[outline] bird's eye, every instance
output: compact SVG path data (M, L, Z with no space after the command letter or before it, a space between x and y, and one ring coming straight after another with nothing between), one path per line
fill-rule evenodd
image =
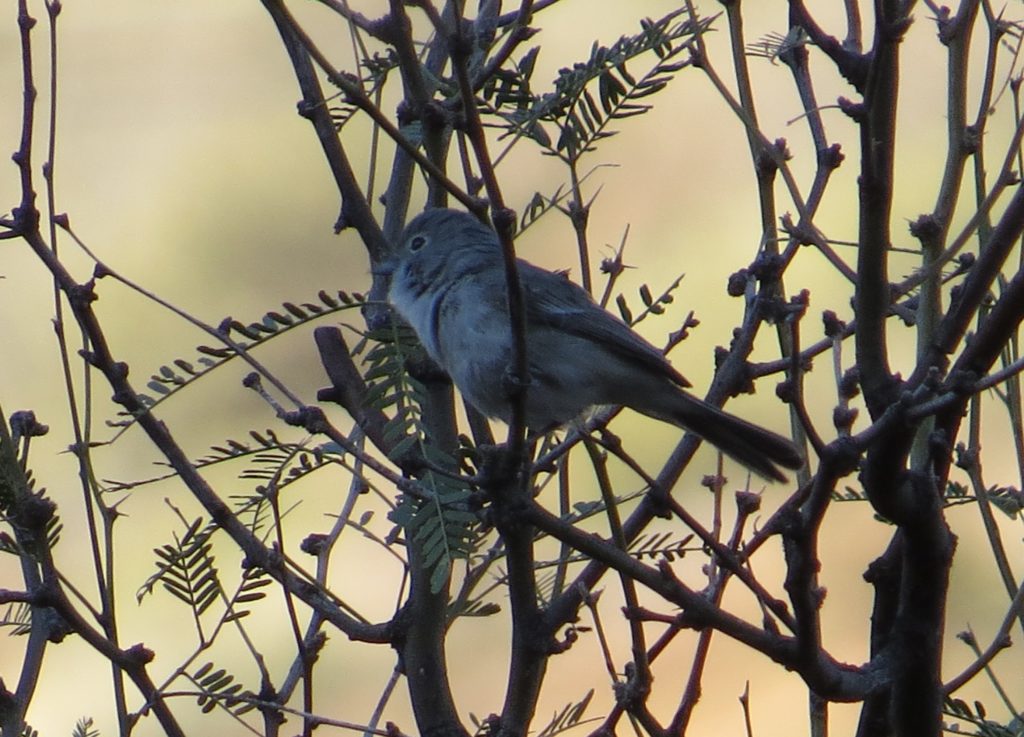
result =
M409 245L409 250L413 252L419 251L421 249L427 244L427 238L421 235L417 235L410 240Z

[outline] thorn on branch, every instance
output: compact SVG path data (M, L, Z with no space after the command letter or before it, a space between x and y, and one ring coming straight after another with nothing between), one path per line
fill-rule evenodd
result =
M680 615L671 615L659 613L641 606L631 607L622 607L623 615L628 621L649 622L655 622L672 625L677 624Z
M99 368L99 361L97 356L94 352L80 349L77 353L85 362L94 368Z
M528 26L519 26L512 31L514 42L519 43L527 41L540 32L539 28Z

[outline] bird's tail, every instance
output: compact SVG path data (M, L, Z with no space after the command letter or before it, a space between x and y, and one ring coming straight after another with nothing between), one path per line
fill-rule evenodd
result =
M777 468L800 469L804 464L804 459L796 445L787 438L728 413L684 392L679 390L678 399L663 417L699 436L762 477L784 482L787 477Z

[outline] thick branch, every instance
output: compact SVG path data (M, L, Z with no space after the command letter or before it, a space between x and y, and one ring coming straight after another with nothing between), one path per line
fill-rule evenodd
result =
M797 671L814 691L823 697L836 701L860 701L883 684L880 671L871 666L859 668L837 662L822 650L818 652L811 663L804 658L796 638L787 637L754 626L717 606L702 594L692 590L675 577L667 565L658 569L650 568L616 547L552 515L534 502L524 510L525 517L537 527L589 557L641 583L665 599L684 610L678 617L678 625L695 629L712 627L760 652L788 668Z
M890 248L890 223L894 183L895 130L899 74L899 45L910 19L896 11L900 3L879 3L875 39L860 118L861 161L858 264L854 306L858 321L855 343L865 400L873 418L881 415L893 400L893 378L889 369L886 339L886 326L891 300L887 268Z
M374 217L338 136L325 101L321 87L308 52L295 30L293 20L281 3L270 0L264 0L264 6L274 21L292 63L303 98L299 106L300 113L312 123L342 198L339 228L351 225L356 228L375 262L382 260L389 253L389 248Z

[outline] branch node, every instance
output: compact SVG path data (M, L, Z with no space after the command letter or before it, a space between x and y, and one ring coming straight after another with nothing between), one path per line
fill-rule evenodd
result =
M155 655L153 651L147 648L142 643L137 643L124 651L124 655L127 661L137 666L143 666L153 661Z

